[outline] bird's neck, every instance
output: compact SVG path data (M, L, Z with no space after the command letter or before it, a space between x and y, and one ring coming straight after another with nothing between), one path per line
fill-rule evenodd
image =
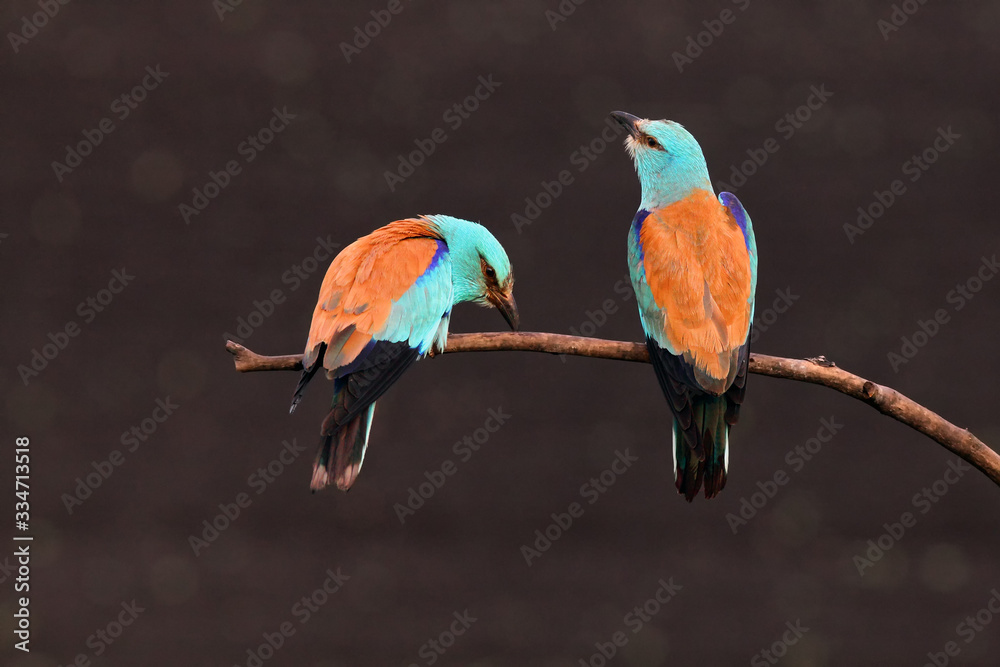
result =
M480 262L474 239L465 225L451 224L439 224L437 228L447 246L452 266L453 304L480 300L480 290L476 278L481 270Z
M695 190L706 190L714 195L714 190L711 184L706 165L690 165L676 166L659 173L640 174L642 193L641 209L650 211L668 206L684 199L691 195Z

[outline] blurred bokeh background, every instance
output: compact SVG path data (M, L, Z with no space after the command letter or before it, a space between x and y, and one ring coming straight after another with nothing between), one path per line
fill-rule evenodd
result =
M247 347L271 355L301 350L325 266L307 260L399 217L440 211L480 221L492 229L513 258L523 328L639 341L634 302L624 285L626 232L640 192L619 137L601 137L610 110L681 121L701 141L714 179L732 185L754 220L760 255L756 352L797 357L824 354L849 370L894 387L993 444L1000 443L996 395L999 280L989 281L1000 240L996 226L998 3L719 1L291 2L186 0L168 3L3 2L0 301L3 475L12 474L14 436L32 440L32 652L13 649L13 575L0 570L0 662L21 667L69 665L81 655L93 665L603 665L649 665L919 665L954 642L952 664L996 665L1000 644L987 604L1000 582L1000 490L977 471L945 475L955 458L929 439L829 389L752 376L742 421L733 432L729 484L718 499L687 504L672 489L668 409L648 365L515 353L450 355L417 364L381 401L364 470L351 493L308 494L311 459L331 388L317 381L294 417L287 414L293 373L236 374L222 343L241 326ZM455 309L452 331L503 330L499 314L469 306ZM449 460L456 470L412 515L398 511ZM816 445L823 418L844 425L806 462L794 450ZM440 129L435 149L410 174L399 163ZM558 538L528 564L523 549L547 530ZM549 526L576 501L584 511L566 531ZM682 588L663 606L648 602L670 578ZM540 196L564 169L572 180L553 200ZM607 472L618 451L638 460L619 476ZM929 336L914 335L940 308L948 319ZM124 629L116 622L132 600L144 610ZM341 588L329 596L321 587L340 567ZM859 207L870 209L873 221L853 234ZM491 409L511 416L487 437ZM606 492L581 488L605 472ZM921 346L900 364L905 338Z

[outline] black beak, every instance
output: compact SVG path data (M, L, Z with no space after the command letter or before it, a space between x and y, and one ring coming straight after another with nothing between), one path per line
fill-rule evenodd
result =
M489 302L498 309L512 330L517 332L519 325L519 315L516 303L513 297L512 293L505 294L491 292L488 297Z
M620 111L614 111L609 115L628 131L632 137L638 137L640 133L638 129L638 124L642 119L628 113Z

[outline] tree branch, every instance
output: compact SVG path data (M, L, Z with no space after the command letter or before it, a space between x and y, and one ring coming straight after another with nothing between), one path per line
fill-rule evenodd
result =
M891 388L872 382L841 369L823 357L804 359L790 359L751 353L749 371L756 374L822 385L867 403L880 412L901 422L931 438L978 469L1000 487L1000 456L967 430L957 427L940 416ZM481 351L529 351L648 363L649 359L645 344L613 341L549 333L522 332L518 333L493 332L449 335L446 353ZM232 341L227 341L226 348L235 358L235 367L238 372L302 370L301 355L262 356Z

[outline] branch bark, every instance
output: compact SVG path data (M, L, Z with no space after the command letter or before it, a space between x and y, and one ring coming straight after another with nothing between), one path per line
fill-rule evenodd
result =
M791 359L751 353L748 372L766 376L806 382L825 386L869 404L880 412L907 425L934 440L975 467L1000 487L1000 456L967 430L956 426L932 411L891 388L865 379L841 369L823 357L804 359ZM449 335L446 353L483 351L528 351L647 363L649 359L645 344L613 341L549 333L523 332L490 332ZM227 341L226 348L235 358L235 368L239 372L302 370L301 355L262 356L233 341Z

